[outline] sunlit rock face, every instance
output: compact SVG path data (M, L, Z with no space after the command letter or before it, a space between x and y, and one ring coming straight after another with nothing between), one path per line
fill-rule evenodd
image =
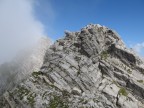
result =
M29 48L25 49L25 51L22 50L11 62L2 64L0 67L0 95L7 90L11 89L14 86L20 82L25 79L34 71L39 71L39 70L43 63L43 59L45 55L46 50L47 50L51 43L49 39L45 37L43 37L35 44Z
M25 80L13 89L6 91L0 99L0 105L6 108L33 108L31 107L38 108L144 108L144 69L142 60L131 51L132 50L127 49L120 37L115 31L108 28L104 26L91 24L76 32L66 32L65 38L57 40L50 48L46 51L42 66L39 71L33 73Z

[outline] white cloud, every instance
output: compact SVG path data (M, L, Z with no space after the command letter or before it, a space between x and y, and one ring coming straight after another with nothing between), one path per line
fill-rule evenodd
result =
M0 0L0 63L4 61L8 60L13 57L18 50L36 42L38 39L46 35L44 31L44 26L41 22L37 20L34 14L34 9L35 1L33 0ZM52 12L51 10L50 12Z
M141 55L143 53L144 49L144 41L143 43L139 43L133 46L133 48L137 53Z

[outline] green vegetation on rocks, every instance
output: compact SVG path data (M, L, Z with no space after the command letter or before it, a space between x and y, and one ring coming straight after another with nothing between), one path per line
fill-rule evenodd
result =
M42 73L40 72L33 72L32 75L33 76L36 78L40 75L42 75Z
M32 93L28 95L27 98L28 102L31 106L32 108L35 102L35 100L34 100L36 96L36 94L34 93Z
M119 93L118 91L119 95L127 96L128 94L125 88L120 88Z
M137 82L142 83L144 82L144 80L137 80Z
M19 98L21 99L19 100L22 100L24 96L28 95L30 92L29 90L24 87L18 87L18 90L16 90L17 93Z
M102 53L101 51L101 58L102 60L106 60L108 57L108 52L107 51L103 51Z
M52 100L51 98L49 105L49 108L70 108L68 106L60 96L54 96Z
M132 71L129 69L126 71L130 74L132 74Z

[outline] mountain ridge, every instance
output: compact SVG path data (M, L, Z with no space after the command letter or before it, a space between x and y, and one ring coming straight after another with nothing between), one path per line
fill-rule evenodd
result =
M33 72L31 76L26 80L11 90L5 93L0 100L0 105L4 106L4 108L20 108L18 107L25 108L63 108L144 108L144 71L143 62L141 59L125 46L119 35L113 30L101 25L90 24L83 28L77 32L65 32L65 37L56 41L46 52L42 66L38 72Z

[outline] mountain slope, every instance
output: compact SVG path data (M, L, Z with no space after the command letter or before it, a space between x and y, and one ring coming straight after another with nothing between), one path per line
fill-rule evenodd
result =
M30 107L39 108L144 108L144 65L140 58L135 55L132 51L126 48L123 42L116 32L106 27L98 25L93 25L91 24L77 32L65 32L66 35L64 39L57 40L47 51L44 58L43 65L39 72L33 72L31 76L26 80L13 89L7 92L1 97L0 101L0 105L6 108L32 108Z

